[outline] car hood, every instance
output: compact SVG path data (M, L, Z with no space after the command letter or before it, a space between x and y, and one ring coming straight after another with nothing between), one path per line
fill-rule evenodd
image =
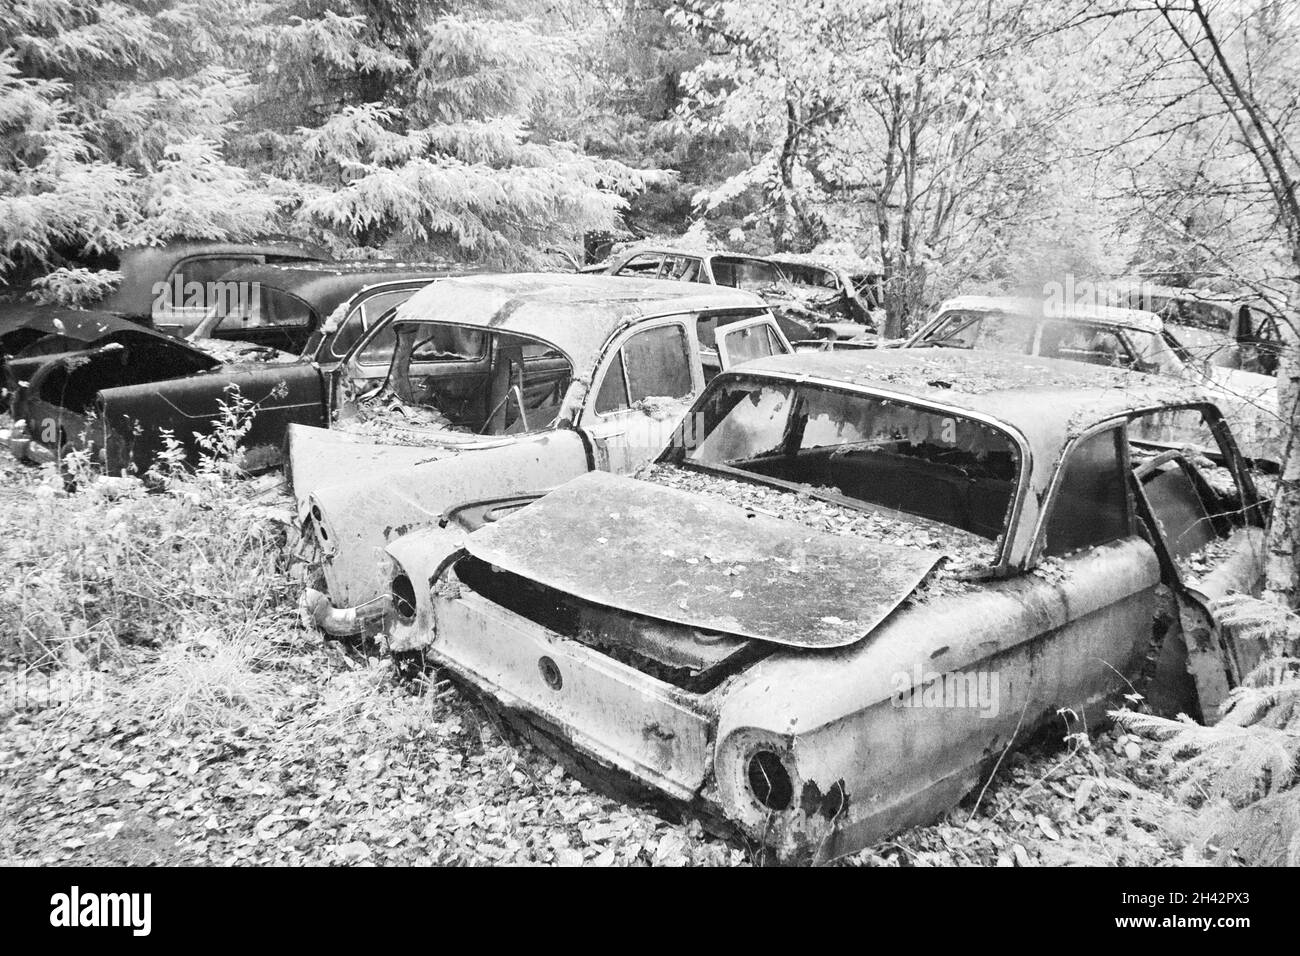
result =
M719 501L635 479L593 472L572 480L535 503L467 536L465 550L482 561L593 603L686 626L789 646L820 648L844 646L861 641L913 592L943 558L940 553L902 548L854 536L825 533Z

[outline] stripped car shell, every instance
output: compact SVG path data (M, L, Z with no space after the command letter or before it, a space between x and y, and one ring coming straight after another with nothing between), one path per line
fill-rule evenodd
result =
M757 292L768 302L788 339L796 343L855 337L877 328L880 299L879 271L859 260L842 257L788 255L764 257L726 251L687 247L635 244L603 263L583 268L582 272L727 286Z
M822 861L854 851L944 812L973 788L1007 748L1067 706L1088 718L1104 714L1104 702L1137 685L1172 708L1212 717L1217 697L1259 653L1259 643L1218 626L1206 598L1225 585L1251 592L1260 588L1263 509L1248 470L1217 408L1197 388L1136 373L989 353L892 351L811 353L758 360L717 377L704 392L680 433L643 480L592 472L476 530L452 520L395 540L387 548L396 587L387 629L394 647L416 648L541 745L621 792L684 804L708 822L768 846L781 859ZM823 421L813 445L747 459L711 461L710 440L748 396L759 411L770 392L790 396L770 430L799 446L807 433L811 396L830 396L866 427L892 415L880 442L815 443L853 430L852 417ZM1163 447L1128 430L1145 416L1197 415L1206 426L1204 448ZM932 438L901 437L896 425L909 414L953 425L993 468ZM1212 546L1215 583L1193 582L1179 562ZM982 677L998 688L997 700L961 703L951 689L976 686ZM780 469L838 468L838 479L799 482ZM977 538L979 563L960 565L964 541ZM960 502L1004 515L996 530ZM893 474L896 501L878 501ZM880 533L834 530L860 522ZM952 499L926 491L947 481Z
M1267 375L1205 361L1182 337L1186 329L1173 327L1155 314L1144 310L1010 297L964 296L944 301L933 318L901 345L905 348L973 348L1114 366L1173 377L1204 385L1233 426L1235 436L1246 456L1280 464L1286 447L1282 419L1278 412L1275 380Z
M460 362L472 373L458 377L463 382L483 381L466 396L500 387L502 402L514 391L491 370L507 341L529 351L517 364L522 396L530 391L529 370L546 361L546 381L564 396L540 414L519 414L512 425L483 416L434 428L388 429L389 442L368 442L342 431L294 426L289 430L292 485L313 557L319 559L322 580L303 599L320 625L329 632L381 618L389 594L384 547L397 537L439 520L445 510L470 498L522 494L550 489L592 469L626 474L654 458L666 445L686 409L710 376L740 360L792 349L760 297L739 290L608 277L521 274L450 279L423 290L399 307L395 322L398 336L468 335L485 341L483 358ZM434 372L426 389L414 387L401 363L400 346L386 388L413 397L441 388ZM501 405L492 395L479 409ZM456 361L450 361L446 374L454 378Z

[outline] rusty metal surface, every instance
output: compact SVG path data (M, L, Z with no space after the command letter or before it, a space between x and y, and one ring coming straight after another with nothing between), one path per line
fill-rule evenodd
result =
M704 783L712 754L709 714L685 694L579 643L554 636L542 628L471 594L435 600L439 635L428 651L429 658L477 688L506 710L527 710L541 715L566 738L567 743L653 785L677 800L689 801Z
M388 590L386 546L395 539L434 522L450 507L472 499L546 491L588 470L585 442L575 430L554 429L528 436L514 437L495 446L462 451L448 448L390 446L391 458L378 451L366 469L336 470L334 481L323 483L304 496L298 487L298 461L295 457L295 493L302 502L324 554L324 573L331 599L337 607L356 605ZM420 463L392 467L391 460L408 461L413 452L421 456Z
M366 478L381 477L387 472L438 459L446 455L436 447L379 444L341 431L300 424L291 424L288 429L289 469L290 484L300 511L312 492L326 485Z
M1069 571L1056 581L1027 576L906 609L886 621L869 641L827 654L777 653L734 680L716 705L719 714L715 771L719 799L728 815L787 854L801 852L827 858L851 852L908 826L928 822L955 803L1006 748L1067 706L1084 718L1101 718L1106 697L1127 689L1142 662L1161 569L1151 546L1135 537L1062 562ZM757 804L746 786L746 761L758 746L772 749L788 759L796 796L789 810L774 814ZM974 675L987 682L985 698L955 706L943 698L943 675ZM925 695L939 687L937 701Z
M890 546L855 537L826 534L699 496L632 479L594 471L570 482L535 504L467 537L466 550L483 561L592 602L684 625L799 647L836 647L858 642L881 622L932 570L942 555Z
M588 374L608 337L634 319L657 314L688 313L703 309L764 309L764 300L752 293L709 285L586 274L541 274L489 275L447 279L419 291L397 309L397 322L420 321L447 322L514 333L546 342L563 352L580 376Z
M1012 426L1038 431L1037 422L1066 423L1080 416L1094 422L1125 411L1206 400L1205 390L1169 378L1114 368L1024 355L957 349L857 349L804 352L756 360L746 365L746 371L778 374L786 377L805 376L849 385L872 386L925 401L945 403L1003 419Z
M971 295L957 297L943 302L936 311L938 318L951 311L1001 312L1038 317L1084 320L1114 326L1126 326L1156 333L1161 331L1163 323L1159 316L1149 311L1133 308L1059 301L1049 298L1029 298L1010 296L983 296ZM929 332L938 319L926 323L910 341L920 341L922 332Z

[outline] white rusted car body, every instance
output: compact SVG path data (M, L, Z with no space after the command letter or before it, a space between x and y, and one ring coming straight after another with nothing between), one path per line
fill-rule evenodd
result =
M1286 441L1277 407L1276 380L1267 375L1230 366L1208 358L1195 342L1183 340L1189 330L1174 327L1152 312L1137 309L999 296L961 296L944 302L931 320L902 344L906 348L946 347L983 349L1118 367L1168 376L1204 385L1230 422L1242 450L1248 457L1281 463ZM1226 337L1221 349L1235 350L1236 344Z
M668 798L789 858L822 860L848 853L941 814L973 788L1003 752L1066 706L1088 719L1102 716L1107 699L1138 685L1163 706L1211 715L1231 684L1252 666L1259 650L1220 630L1208 608L1216 595L1259 587L1262 510L1251 478L1217 409L1195 388L1140 374L989 353L891 351L811 353L759 360L717 376L645 481L591 472L494 521L447 522L392 541L390 637L399 646L416 647L537 742L638 797ZM1213 456L1129 440L1129 421L1180 410L1203 421ZM724 457L771 425L783 445L756 457ZM789 479L802 468L839 468L835 492ZM1193 580L1184 562L1209 548L1212 573ZM850 410L837 421L810 410L816 402ZM1115 507L1094 515L1081 487ZM983 679L999 698L971 703ZM851 432L881 439L835 443Z
M411 430L408 443L378 443L340 430L293 426L289 435L292 484L307 536L319 549L325 587L308 593L305 601L321 627L336 634L354 633L382 614L387 594L385 546L392 538L437 521L444 510L466 499L513 495L552 488L592 469L621 473L636 469L662 451L687 408L711 376L737 360L792 350L761 298L742 290L586 275L498 275L450 279L422 290L401 306L393 323L400 341L452 331L492 343L511 343L518 354L505 394L522 409L513 424L458 430L440 427ZM430 379L471 382L457 361L427 364ZM545 387L556 400L540 404L528 396L541 393L526 376L539 363L545 364ZM507 351L505 345L484 346L494 361ZM412 352L399 344L394 369ZM414 385L397 383L398 393L420 391ZM473 374L475 360L458 362ZM418 396L404 393L403 400L413 404Z

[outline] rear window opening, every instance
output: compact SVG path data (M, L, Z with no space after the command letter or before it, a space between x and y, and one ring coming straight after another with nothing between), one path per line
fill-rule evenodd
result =
M1016 492L1021 464L1017 444L998 428L960 416L870 395L818 386L740 378L712 391L700 406L696 421L680 430L663 461L768 479L800 491L831 496L865 509L877 508L945 525L991 540L1001 539Z
M387 383L376 395L362 403L360 414L363 419L395 419L404 424L431 424L477 434L502 435L536 431L550 426L557 418L572 379L571 364L561 352L544 342L523 336L446 323L402 322L385 324L354 360L364 365L368 358L391 360Z

